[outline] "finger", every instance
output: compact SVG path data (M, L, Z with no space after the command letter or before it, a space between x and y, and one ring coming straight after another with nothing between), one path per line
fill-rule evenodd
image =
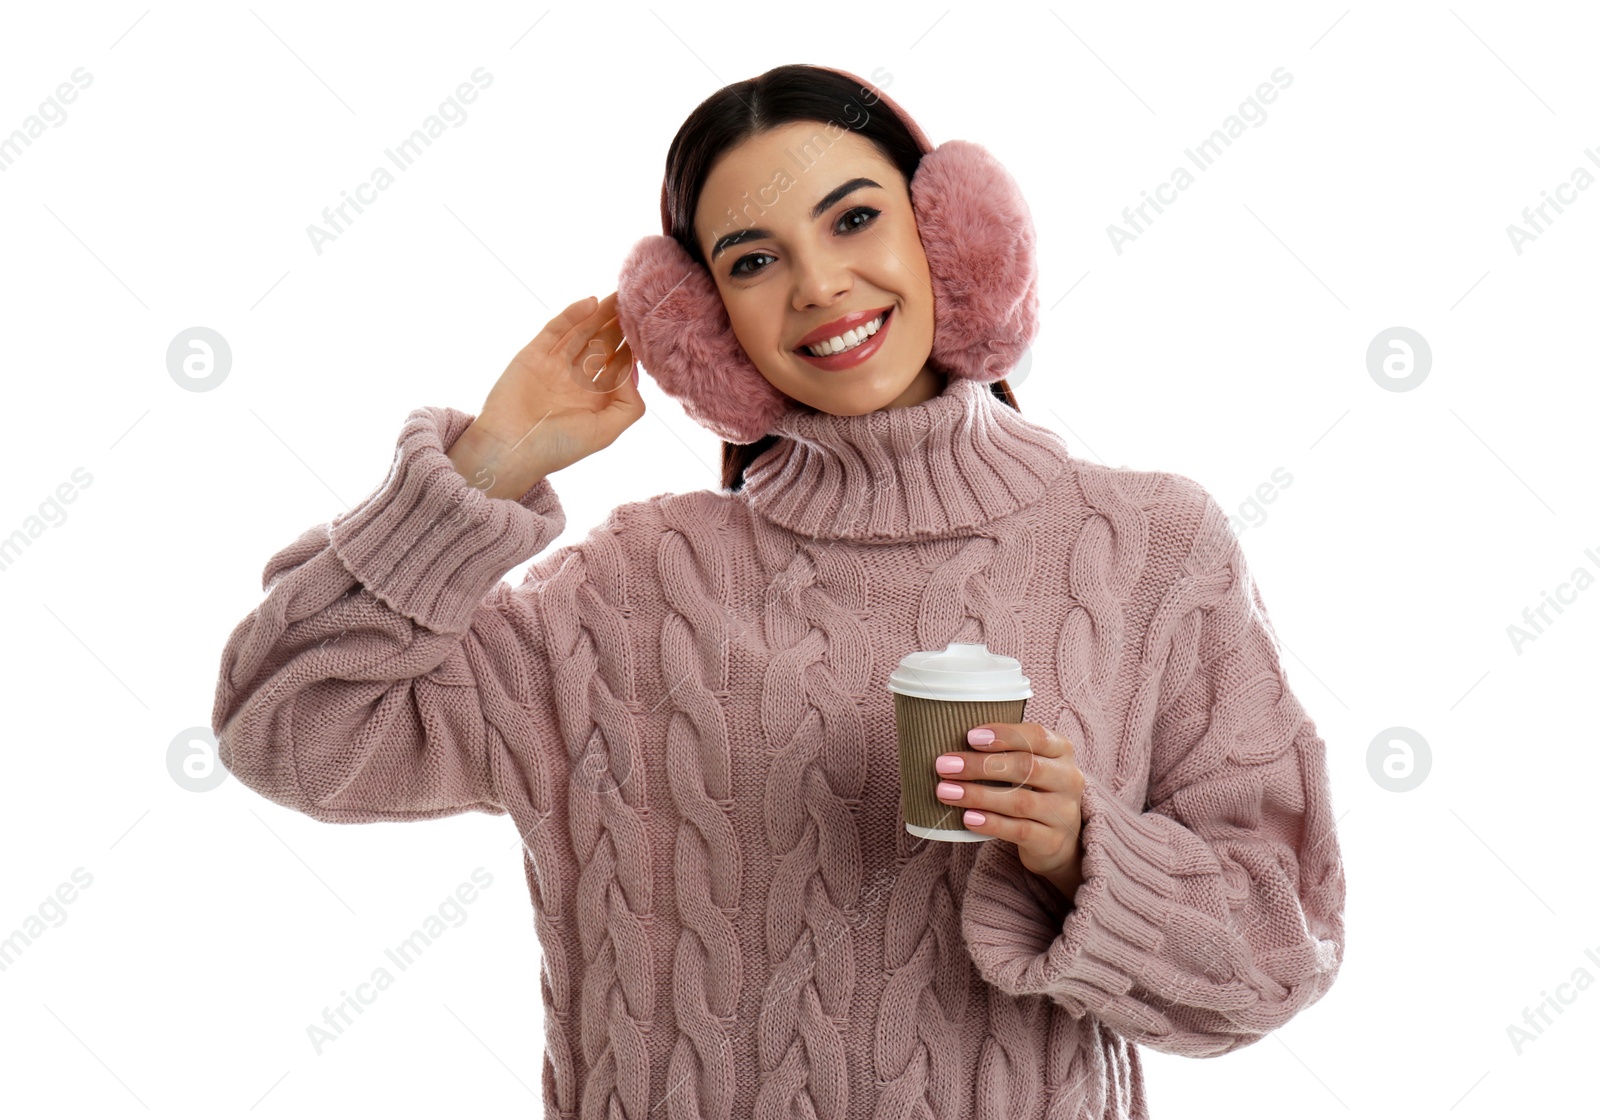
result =
M968 732L968 742L980 750L994 752L1010 750L1021 751L1052 758L1063 757L1070 745L1065 738L1035 722L1019 723L991 723L978 725ZM973 732L985 729L991 731L994 736L993 741L987 744L976 742Z
M963 827L998 839L1007 840L1022 848L1050 850L1059 844L1057 831L1037 820L1018 817L998 812L991 808L981 809L964 809L959 818Z
M626 355L627 373L618 387L626 400L642 411L645 406L639 387L640 366L629 345L625 340L618 353L619 362Z
M1060 794L1041 791L1022 786L1010 787L989 786L974 782L954 782L944 779L935 788L935 796L941 804L962 809L970 808L985 812L999 812L1016 819L1029 819L1048 825L1057 824L1061 813Z
M974 743L979 753L974 760L962 768L971 770L975 778L1005 782L1013 787L1056 788L1052 784L1053 769L1045 763L1053 757L1043 727L1036 723L1002 723L981 724L968 733L969 743L983 736L973 736L972 731L988 730L995 736L990 743ZM1041 742L1046 749L1038 749Z
M953 779L1000 783L1009 788L1028 788L1051 793L1073 792L1073 773L1076 769L1067 740L1037 724L992 723L976 726L972 731L987 730L996 736L992 742L978 745L976 751L946 753L936 760L936 770ZM1063 746L1068 748L1067 754L1058 753ZM1035 743L1043 743L1043 749L1035 749Z
M599 301L592 297L586 297L569 305L554 317L515 354L513 361L531 364L549 354L566 338L586 320L599 310Z
M996 783L985 788L1010 789L1026 788L1048 792L1059 792L1067 789L1067 783L1059 768L1059 760L1054 760L1025 751L1008 751L1000 754L969 752L945 753L935 760L935 770L940 777L953 782Z
M564 356L568 362L574 362L584 350L588 342L616 313L617 294L613 292L599 301L589 313L581 316L561 337L553 351Z
M546 351L568 332L596 309L599 301L596 297L590 296L570 304L551 320L535 337L530 343L544 342Z
M634 358L630 347L624 342L617 352L612 354L595 376L589 386L599 394L620 393L625 401L642 403L633 374Z
M959 813L965 827L1009 840L1035 851L1045 858L1053 858L1062 846L1064 837L1076 837L1082 829L1082 803L1076 798L1027 790L998 790L981 786L965 786L959 797L948 797L936 789L938 801L953 812ZM976 814L981 820L973 820L970 814Z
M586 340L580 353L579 363L588 382L597 383L603 379L601 375L623 340L622 328L614 316Z

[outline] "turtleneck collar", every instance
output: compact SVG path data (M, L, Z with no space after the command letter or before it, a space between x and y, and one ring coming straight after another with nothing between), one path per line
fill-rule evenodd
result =
M1031 422L995 396L987 383L951 376L941 394L917 405L880 409L854 417L792 408L771 430L779 440L747 468L741 493L758 514L797 533L816 538L874 541L917 540L961 535L1036 501L1069 464L1066 443L1050 429Z

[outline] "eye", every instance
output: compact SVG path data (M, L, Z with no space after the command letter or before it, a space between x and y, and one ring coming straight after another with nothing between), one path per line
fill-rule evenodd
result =
M863 215L865 220L850 227L842 232L852 232L864 228L872 222L881 211L870 207L863 206L853 208L842 215L840 219L841 224L855 215Z
M879 210L870 207L860 206L847 211L841 216L835 228L850 221L854 216L861 216L861 220L838 232L849 234L867 227L880 214ZM730 267L729 276L734 277L742 277L751 275L760 269L744 269L746 263L765 257L771 258L771 254L763 252L755 252L742 257Z
M741 258L732 265L730 269L730 276L737 277L751 274L741 267L748 262L763 257L771 257L771 254L760 252L756 252L747 255Z

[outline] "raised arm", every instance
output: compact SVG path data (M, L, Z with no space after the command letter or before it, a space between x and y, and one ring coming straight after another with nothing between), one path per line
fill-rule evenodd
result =
M467 810L506 813L512 781L529 782L528 763L561 746L538 590L577 545L546 557L515 592L501 581L505 571L542 551L566 522L548 475L608 445L643 413L628 344L620 334L613 295L570 305L513 357L476 418L451 408L417 408L405 421L387 479L355 509L307 531L270 559L263 576L264 599L233 632L223 653L212 718L222 762L240 781L271 799L323 821L422 820ZM602 526L584 543L610 549L610 529Z
M405 421L389 476L371 496L346 514L308 530L269 560L263 576L264 599L234 630L224 649L212 716L222 763L244 784L276 802L332 823L423 819L471 810L503 814L509 743L557 745L556 723L527 704L547 675L544 652L509 615L534 610L500 581L506 571L541 551L564 527L565 517L549 480L544 478L518 500L485 497L445 454L473 418L449 408L419 408Z

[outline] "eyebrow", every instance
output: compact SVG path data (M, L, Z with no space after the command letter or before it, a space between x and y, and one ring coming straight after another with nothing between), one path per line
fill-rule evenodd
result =
M811 209L810 218L815 220L842 198L860 188L867 187L882 189L879 184L869 178L857 177L841 184L828 193ZM725 250L746 241L773 237L772 230L764 228L750 228L733 232L718 239L713 246L710 258L713 262Z

